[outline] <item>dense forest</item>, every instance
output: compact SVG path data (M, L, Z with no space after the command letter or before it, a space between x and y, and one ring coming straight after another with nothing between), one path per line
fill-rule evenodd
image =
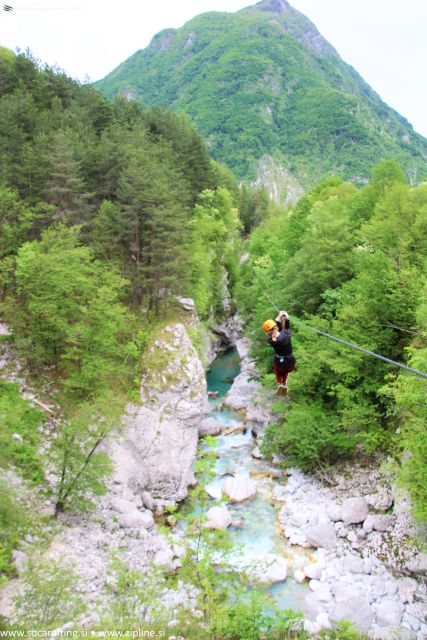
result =
M249 258L243 266L237 289L239 304L250 318L251 332L258 345L256 351L267 385L273 380L269 347L259 340L260 327L264 319L276 315L272 303L295 314L294 328L299 371L291 375L292 403L286 413L285 424L273 426L267 431L265 451L284 453L289 461L306 470L324 469L348 457L369 458L379 453L390 454L395 462L394 470L412 494L417 514L424 522L427 517L426 471L427 437L425 426L426 409L426 380L320 336L298 324L298 319L310 326L427 373L426 316L427 186L409 187L402 169L392 161L385 161L374 169L370 184L359 190L335 177L322 183L299 201L289 214L270 217L252 233L249 243Z
M238 310L251 337L263 384L272 388L271 355L261 330L263 320L275 314L270 301L290 312L299 370L290 377L291 397L281 424L271 425L263 442L266 453L285 453L287 463L326 474L329 466L357 457L370 461L389 457L390 472L411 492L417 518L427 520L425 459L427 454L425 380L332 343L297 325L299 320L427 372L426 322L427 186L410 186L400 165L388 160L375 167L369 184L361 189L334 177L319 184L288 211L271 204L266 191L239 184L229 170L209 157L205 144L187 117L156 108L148 110L119 95L111 103L93 88L73 82L61 72L41 65L30 56L0 49L0 319L11 328L12 334L0 337L28 372L27 381L42 402L40 407L22 397L19 377L12 382L9 370L0 381L0 462L5 479L12 468L38 496L53 498L55 518L62 512L88 509L103 489L112 464L100 446L119 423L127 401L136 399L147 346L161 326L183 314L177 299L192 296L200 318L207 327L222 319L227 280L233 295L233 311ZM215 574L209 553L198 568L206 597L228 620L220 638L258 638L267 623L277 638L295 637L295 617L267 622L259 601L225 608L226 592L212 589ZM0 482L0 572L5 579L16 576L12 555L22 537L42 532L47 540L53 521L21 501L12 483ZM46 569L33 569L27 623L46 595L37 581ZM75 577L52 571L50 586L71 599ZM125 582L118 568L116 591L123 596L138 583ZM358 637L350 630L328 636L342 640ZM50 425L61 426L43 449ZM182 575L193 579L196 567L189 562ZM248 619L252 620L252 635L240 635ZM51 474L58 480L47 488L46 475ZM211 538L207 549L216 550L217 539ZM229 581L227 589L232 592L238 583Z
M193 296L202 317L216 316L224 294L224 273L233 272L240 227L235 206L240 196L231 172L210 160L202 140L187 119L160 110L142 111L138 104L119 98L111 104L93 88L80 86L57 70L43 67L28 55L0 51L0 293L1 317L12 329L13 346L23 358L41 397L54 402L55 412L61 415L63 428L52 449L50 461L38 453L44 436L37 427L47 417L20 397L17 384L1 381L0 416L1 461L5 466L13 462L29 482L42 487L47 466L51 465L64 478L55 497L57 511L86 502L86 492L102 490L101 479L109 470L104 456L93 453L119 418L126 401L138 387L144 349L152 331L178 312L177 296ZM7 571L18 528L10 496L4 501L1 568ZM244 206L249 217L257 204ZM24 442L12 438L13 433L20 433ZM88 429L93 420L97 428Z

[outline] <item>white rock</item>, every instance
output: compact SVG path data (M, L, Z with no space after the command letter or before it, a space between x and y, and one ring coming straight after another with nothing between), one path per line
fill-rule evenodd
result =
M304 582L306 578L304 571L300 569L296 569L293 576L295 581L300 584Z
M332 626L328 617L327 613L320 613L316 618L316 622L321 628L330 629Z
M170 567L173 561L173 553L171 549L167 548L168 549L162 549L158 551L155 555L153 559L153 563L157 566L163 566Z
M412 578L407 577L399 580L397 585L400 598L404 603L412 603L414 599L414 594L417 589L417 584L416 580Z
M320 632L322 627L319 623L308 620L304 620L304 630L308 633L312 635L315 635Z
M421 624L420 620L409 614L405 612L402 617L402 624L407 624L413 631L417 631L421 628Z
M268 554L258 559L256 565L252 565L247 569L247 573L251 580L264 584L272 584L286 580L288 567L286 559L281 556L276 556L272 554Z
M364 573L364 562L361 557L354 554L351 554L344 557L342 561L345 570L351 573L355 574L360 573Z
M319 584L321 585L317 588L316 593L317 598L322 602L328 603L332 602L333 598L329 585L322 583Z
M125 498L113 497L110 502L111 508L117 512L124 514L130 513L135 511L137 506L128 500L124 499Z
M141 512L135 509L135 510L122 515L119 520L120 526L127 528L136 529L140 528L145 529L151 528L154 524L153 514L149 511Z
M379 489L378 493L372 494L365 496L366 502L376 510L379 511L388 509L392 506L393 502L393 497L388 491L384 489Z
M275 485L273 488L272 492L272 496L273 500L280 502L285 501L287 496L286 487L284 487L280 485Z
M334 503L332 503L327 509L327 514L330 519L334 522L337 522L342 520L342 510L340 506Z
M152 511L155 507L154 499L148 491L143 491L141 494L141 498L144 506L148 509Z
M258 446L254 448L251 453L251 456L256 459L262 459L263 457Z
M401 621L404 609L403 605L398 599L390 599L382 601L380 604L375 605L376 619L377 624L382 627L395 627L399 625Z
M237 476L235 477L229 477L225 479L221 486L222 493L227 496L232 503L237 502L242 502L255 496L257 492L257 487L255 482L248 478L241 476Z
M324 564L320 562L315 562L317 563L312 563L305 566L304 567L304 572L307 577L311 579L319 579L321 575L322 571L324 567Z
M408 570L412 573L422 575L427 575L427 553L421 553L414 558L409 561L406 565L407 570Z
M316 591L320 588L321 584L319 580L311 579L309 582L309 588L314 592L318 592Z
M373 621L373 612L368 601L363 596L356 595L354 598L339 602L334 606L330 614L330 620L334 622L338 622L341 620L346 620L353 623L360 631L367 632Z
M335 546L336 542L336 535L333 526L327 523L322 523L309 528L304 532L308 542L311 546L318 547L323 547L327 548Z
M195 459L198 443L198 427L201 421L210 412L204 368L183 324L174 323L164 328L156 343L149 347L147 355L153 362L162 362L167 350L167 366L163 370L151 368L145 372L141 382L140 394L141 404L129 406L124 429L120 438L110 441L108 451L115 465L114 481L131 486L135 494L147 491L155 498L156 504L165 500L178 501L187 497L189 472ZM161 373L167 374L168 384L164 385L161 380Z
M13 433L12 435L12 439L13 439L19 443L21 445L22 445L24 441L22 436L18 433Z
M194 300L191 298L177 298L177 300L180 305L183 309L187 311L194 312L196 309Z
M324 603L321 602L317 596L317 593L312 592L305 596L304 603L304 608L307 613L315 619L319 614L324 612Z
M207 514L207 521L204 526L209 529L224 530L231 524L232 520L231 514L225 506L215 506L208 510Z
M368 504L364 498L349 498L343 502L342 507L342 518L345 525L353 524L357 524L363 522L366 518L368 514L369 510Z
M308 514L303 512L295 512L290 515L286 520L289 525L299 528L305 526L308 522Z
M28 556L25 552L18 550L13 550L12 555L12 561L19 575L26 571L28 564L29 560Z
M391 515L377 515L370 514L366 518L363 524L363 529L368 533L374 530L382 532L388 531L392 531L395 521L395 517Z
M200 422L198 429L198 433L201 438L208 435L215 436L221 434L223 427L218 421L211 417L207 417Z

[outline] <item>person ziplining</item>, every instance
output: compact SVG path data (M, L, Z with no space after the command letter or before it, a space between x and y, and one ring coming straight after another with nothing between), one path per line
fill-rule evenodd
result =
M276 353L273 367L278 385L277 393L280 395L287 395L287 374L295 369L296 360L292 354L290 319L286 311L279 311L278 307L274 304L267 293L263 293L270 303L279 313L275 320L266 320L263 324L263 331L270 335L269 343L274 349ZM354 349L423 378L427 380L427 373L403 364L330 334L305 324L296 317L296 320L300 326L327 338Z
M269 337L268 343L271 345L275 352L273 363L273 369L276 377L277 385L277 394L286 396L288 392L287 382L289 373L295 370L296 360L292 352L292 344L291 340L292 332L290 326L290 317L286 311L280 311L275 320L269 319L263 323L263 330Z

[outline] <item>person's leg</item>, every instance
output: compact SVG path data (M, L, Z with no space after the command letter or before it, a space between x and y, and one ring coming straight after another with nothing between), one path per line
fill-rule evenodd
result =
M279 364L276 360L274 360L273 367L273 368L275 375L277 384L282 384L283 371Z

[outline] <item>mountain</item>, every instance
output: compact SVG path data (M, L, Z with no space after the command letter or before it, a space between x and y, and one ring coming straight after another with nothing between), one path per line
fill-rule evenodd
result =
M142 102L146 106L166 106L175 111L188 113L206 140L212 156L228 165L240 179L269 183L279 192L284 185L288 190L288 197L298 193L300 185L306 189L327 174L335 173L358 184L366 182L372 167L384 158L394 158L402 164L412 183L426 178L427 140L415 132L407 120L385 104L353 68L344 62L308 19L283 0L263 0L257 4L234 13L209 12L196 17L179 29L166 29L155 35L147 48L138 51L94 86L110 98L119 93Z

